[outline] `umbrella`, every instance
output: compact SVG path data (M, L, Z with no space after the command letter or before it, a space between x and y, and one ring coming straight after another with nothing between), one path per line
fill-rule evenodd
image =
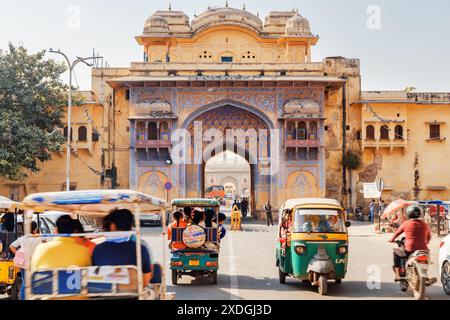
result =
M414 201L408 201L400 199L398 199L389 204L384 211L383 216L382 214L381 219L385 219L389 216L401 209L407 207L411 205L418 205L418 203Z

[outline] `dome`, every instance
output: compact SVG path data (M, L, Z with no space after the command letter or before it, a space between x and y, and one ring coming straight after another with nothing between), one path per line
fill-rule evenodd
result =
M312 35L310 28L309 21L305 18L303 17L297 12L293 17L287 20L286 25L286 35L289 36L308 36Z
M167 33L169 32L169 28L167 20L164 17L154 14L147 19L144 26L144 33L146 34L163 33Z
M203 29L217 25L230 24L234 25L238 25L250 28L257 32L261 32L263 27L262 21L255 15L247 11L226 7L224 8L216 8L210 9L197 17L192 21L192 28L195 33Z

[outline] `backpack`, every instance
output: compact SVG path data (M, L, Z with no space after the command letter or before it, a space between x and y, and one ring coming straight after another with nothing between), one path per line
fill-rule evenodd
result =
M16 253L14 258L13 261L15 266L22 269L28 269L29 265L28 259L26 257L26 253L23 247L21 247Z

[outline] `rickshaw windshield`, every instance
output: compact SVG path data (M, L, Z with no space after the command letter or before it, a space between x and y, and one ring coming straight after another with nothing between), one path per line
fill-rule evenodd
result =
M346 228L342 216L339 210L327 209L296 209L294 217L294 233L346 233Z

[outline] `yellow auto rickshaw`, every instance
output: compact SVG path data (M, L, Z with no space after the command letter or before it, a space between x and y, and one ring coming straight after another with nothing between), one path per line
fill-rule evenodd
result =
M0 232L0 294L4 294L7 293L12 300L19 300L20 290L22 283L22 278L20 273L20 269L15 267L12 254L9 250L9 246L19 237L23 235L23 231L18 227L17 218L19 210L23 209L23 205L21 203L13 201L7 198L0 196L0 212L2 215L2 221L3 221Z

